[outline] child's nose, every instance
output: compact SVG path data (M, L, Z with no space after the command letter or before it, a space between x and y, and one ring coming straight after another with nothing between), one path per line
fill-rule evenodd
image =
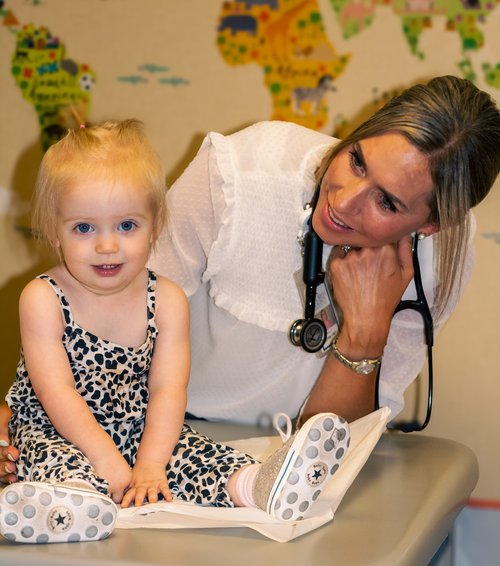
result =
M118 244L116 236L112 234L103 234L98 237L96 244L96 252L103 254L115 253L118 249Z

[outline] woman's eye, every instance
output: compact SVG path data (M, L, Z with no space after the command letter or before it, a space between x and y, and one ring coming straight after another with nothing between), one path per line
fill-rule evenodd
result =
M392 212L397 212L397 208L396 207L390 198L386 195L382 193L379 198L379 203L381 208Z
M119 228L120 231L128 232L134 229L135 225L136 224L132 221L124 221L120 223Z
M87 223L81 223L77 225L76 225L74 229L77 232L82 234L86 234L90 233L93 229L91 225Z
M363 169L363 162L358 151L354 148L353 150L349 152L350 158L351 167L355 170L358 170Z

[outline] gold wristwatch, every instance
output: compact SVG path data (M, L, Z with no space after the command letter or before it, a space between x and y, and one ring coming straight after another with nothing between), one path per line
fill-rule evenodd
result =
M336 343L337 344L338 334L333 341L331 345L332 351L335 358L348 368L360 375L367 375L371 373L381 365L382 355L374 359L363 359L359 361L352 361L348 359L342 354L338 351Z

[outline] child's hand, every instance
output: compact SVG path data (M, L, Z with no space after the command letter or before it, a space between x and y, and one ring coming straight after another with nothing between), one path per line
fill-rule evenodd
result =
M100 459L92 461L96 474L108 481L110 495L115 503L120 503L124 495L126 489L131 485L132 479L132 470L121 454L117 450Z
M172 501L172 496L168 486L165 469L165 465L155 462L141 461L137 461L132 471L133 478L130 487L126 492L121 502L121 506L125 508L130 506L132 503L136 506L143 505L146 499L150 503L156 503L158 500L158 494L162 494L166 501Z

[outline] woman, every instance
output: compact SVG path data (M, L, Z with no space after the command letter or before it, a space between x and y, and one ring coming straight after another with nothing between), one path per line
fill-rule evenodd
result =
M260 123L228 137L210 133L190 166L169 192L173 246L159 244L153 268L174 278L190 294L193 353L188 410L198 417L252 422L280 410L295 416L307 397L304 416L327 408L352 420L374 410L375 374L359 377L331 355L323 359L292 346L288 339L289 325L303 314L303 292L296 287L302 265L301 248L297 240L304 207L312 198L317 185L322 187L313 217L313 227L326 244L335 246L329 268L335 294L345 320L337 341L338 351L351 360L374 359L384 353L379 400L396 415L403 406L402 392L417 375L425 358L421 324L410 314L391 324L393 311L412 278L410 233L416 232L429 238L420 242L424 285L439 328L452 311L461 293L462 267L465 263L465 279L470 271L469 210L486 196L500 169L500 114L489 97L466 80L445 76L412 88L388 104L345 140L336 144L329 137L286 122ZM356 248L345 257L339 246L347 244ZM433 275L434 247L437 267Z
M188 396L188 412L200 418L256 423L281 410L295 417L302 408L302 419L319 412L334 412L352 421L375 409L376 370L360 376L339 360L383 362L378 395L380 405L389 405L394 417L402 408L404 391L417 375L425 358L421 323L406 311L392 321L393 311L413 279L410 233L419 233L421 267L427 299L433 311L435 326L438 330L456 306L470 272L471 208L486 197L500 170L500 113L491 98L468 81L447 75L409 89L389 103L342 142L290 123L261 123L227 137L212 133L206 138L197 156L168 193L170 224L150 267L180 284L190 297L191 313L192 368ZM297 235L303 230L305 205L311 201L319 184L320 192L311 223L325 245L324 258L344 321L336 339L336 354L322 357L302 351L288 341L289 325L303 314L301 279L302 257ZM317 308L326 307L327 297L318 297ZM354 248L346 255L341 248L347 245ZM13 460L17 456L14 448L8 447Z

